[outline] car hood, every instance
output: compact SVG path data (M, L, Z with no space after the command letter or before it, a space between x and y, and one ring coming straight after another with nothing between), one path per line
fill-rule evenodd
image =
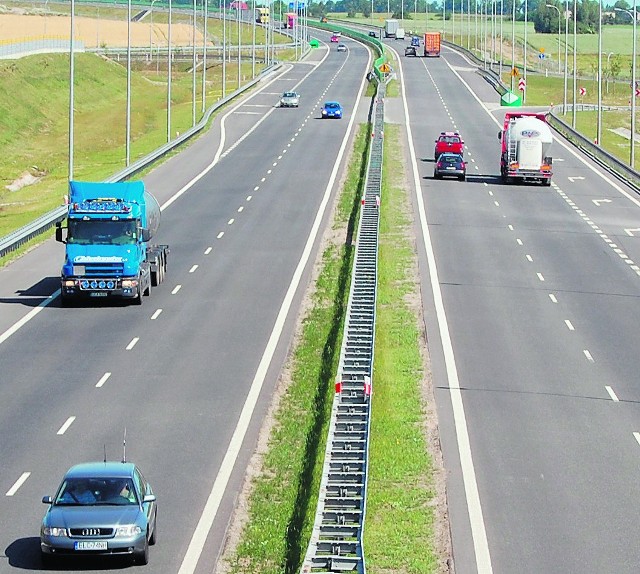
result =
M44 524L50 526L72 528L78 528L102 526L108 527L136 523L145 515L137 505L129 505L127 506L51 506L44 518Z

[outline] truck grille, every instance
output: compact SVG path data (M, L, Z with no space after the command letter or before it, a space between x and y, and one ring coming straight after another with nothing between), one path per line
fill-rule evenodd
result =
M90 277L106 276L111 277L118 276L122 276L124 269L124 264L121 262L114 262L112 263L89 263L77 265L74 265L74 275Z

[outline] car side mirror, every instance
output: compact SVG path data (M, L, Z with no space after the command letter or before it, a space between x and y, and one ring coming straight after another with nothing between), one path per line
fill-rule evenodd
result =
M42 503L48 504L52 504L53 502L53 500L51 496L44 496L42 499Z
M156 496L152 494L148 494L150 495L145 495L143 499L143 503L148 503L156 501Z
M146 242L150 241L151 237L151 236L150 232L148 228L140 228L140 236L142 237L142 241Z

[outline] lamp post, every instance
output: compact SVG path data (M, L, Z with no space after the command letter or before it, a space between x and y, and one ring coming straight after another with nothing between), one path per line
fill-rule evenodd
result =
M597 117L596 140L597 145L601 146L602 128L602 0L598 0L599 11L598 34L598 83L598 102Z
M75 0L71 0L70 36L70 52L69 95L69 128L68 173L68 178L70 182L73 178L73 173L74 167L73 163L74 149L74 85L75 81L74 58L75 12Z
M192 8L193 12L192 17L192 127L196 126L196 78L197 80L196 69L197 58L196 49L196 35L197 13L197 4L196 0L193 0L193 4Z
M168 67L167 76L167 142L171 142L171 91L172 69L172 0L168 0L168 37L167 60Z
M125 166L129 166L130 162L130 151L131 129L131 0L128 0L127 5L127 65L126 88L126 162Z
M609 67L610 63L610 57L614 54L613 52L609 52L607 56L607 71L609 72L609 76L610 74L609 70L611 69ZM608 95L609 91L609 77L608 75L607 80L606 86L607 92Z
M635 120L636 80L636 21L637 17L635 0L634 0L633 11L619 8L613 8L617 11L625 12L631 16L633 24L633 36L632 59L632 74L631 97L631 128L630 151L630 166L635 170Z
M515 21L516 15L515 4L515 0L513 0L512 3L512 58L511 62L512 68L512 73L510 74L511 78L511 93L514 89L514 75L513 71L516 69L515 66Z
M525 81L525 88L522 93L522 104L526 103L526 90L527 68L527 38L528 16L528 4L527 0L524 0L524 33L523 56L523 77Z
M153 21L153 7L154 3L158 0L152 0L150 6L150 22L149 33L150 47L150 51L152 50L152 46L153 42L152 41Z
M561 59L560 53L561 55L560 48L561 50L560 43L561 45L560 38L560 20L561 14L559 9L556 5L549 4L544 5L548 8L551 8L557 11L558 15L558 72L559 74L561 70L560 57Z
M563 115L566 115L567 101L567 90L568 70L567 72L568 62L568 13L569 15L568 6L568 1L570 0L565 0L565 12L564 16L565 20L565 47L564 70L564 86L563 109Z

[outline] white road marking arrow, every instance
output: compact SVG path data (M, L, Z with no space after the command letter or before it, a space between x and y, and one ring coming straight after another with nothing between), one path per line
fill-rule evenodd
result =
M640 232L640 228L625 228L624 230L626 234L632 237L634 237L634 233L632 232Z
M582 180L586 179L582 176L576 176L574 177L568 177L569 181L573 182L572 183L578 180Z
M593 202L596 206L600 206L603 203L610 203L613 201L609 199L600 199L598 200L594 199Z

